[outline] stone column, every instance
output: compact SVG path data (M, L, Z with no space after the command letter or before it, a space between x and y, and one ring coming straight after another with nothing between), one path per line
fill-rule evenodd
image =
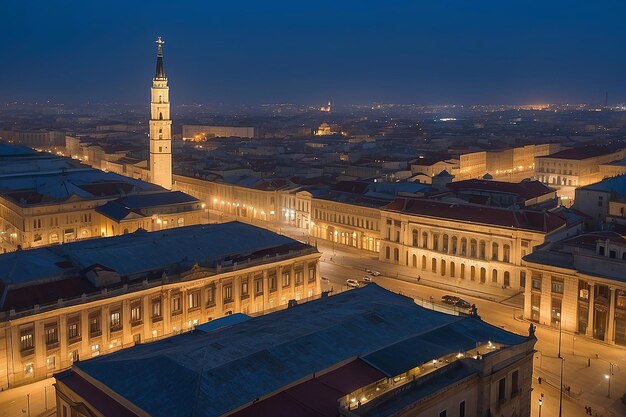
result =
M614 343L614 331L615 323L614 325L615 315L615 288L609 286L609 302L608 321L607 334L606 341L610 343Z
M595 290L595 286L593 283L590 283L588 302L589 300L588 318L588 322L587 327L586 336L593 337L594 333L594 324L593 320L594 316L594 306Z

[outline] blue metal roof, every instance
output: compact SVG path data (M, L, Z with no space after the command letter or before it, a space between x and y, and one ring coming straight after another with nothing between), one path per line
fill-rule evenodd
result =
M432 358L455 352L461 347L485 340L511 344L523 343L527 339L489 325L476 318L446 315L419 307L409 298L395 294L373 284L368 286L249 320L208 333L196 332L132 348L75 364L77 368L104 384L153 416L219 416L251 403L288 385L349 359L362 356L388 372L406 371L413 362L391 355L407 352ZM418 353L423 346L424 353Z

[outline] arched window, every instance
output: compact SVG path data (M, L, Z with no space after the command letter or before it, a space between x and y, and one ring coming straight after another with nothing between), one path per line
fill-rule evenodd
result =
M454 278L455 276L456 271L455 268L455 264L456 263L452 262L450 264L450 276Z
M497 283L498 281L498 273L496 269L493 269L492 272L492 283Z
M470 257L476 258L477 256L477 241L474 239L473 238L470 242Z
M503 246L503 261L506 262L510 262L510 246L507 244Z
M394 248L394 259L397 263L399 260L399 250L398 248Z
M485 241L480 241L479 248L479 258L482 259L486 259L486 245Z
M461 264L460 269L460 277L461 279L465 279L465 264Z
M441 271L440 271L442 276L445 276L446 274L446 262L445 260L441 260Z
M509 271L505 271L504 274L503 281L503 285L506 287L510 287L510 275Z
M433 272L437 272L437 260L434 258L432 258L431 263L431 271Z
M390 259L390 247L386 247L385 249L386 259Z
M415 268L417 268L417 255L413 254L412 259L412 266Z
M443 242L442 251L446 253L448 252L448 248L449 238L447 234L444 234L443 237Z
M159 120L163 120L163 116L161 111L159 114Z
M476 268L475 266L471 266L470 271L470 278L473 282L476 278Z
M418 231L414 229L412 232L412 246L414 247L418 247L419 243L419 235Z
M498 260L499 258L499 246L496 242L492 243L492 260Z
M439 251L439 235L437 234L433 234L433 245L432 249L435 251Z
M485 283L486 281L486 269L483 267L481 267L480 272L480 283Z
M461 241L461 254L462 256L466 256L467 252L467 240L466 238L462 238Z
M130 231L126 228L123 229L123 234L128 234L129 232Z
M457 246L458 242L458 238L455 236L453 236L452 239L451 253L453 254L457 254L458 247Z
M428 234L427 232L423 232L422 235L422 248L428 248Z
M427 259L425 255L423 255L422 258L422 266L421 266L423 270L426 270L427 266Z

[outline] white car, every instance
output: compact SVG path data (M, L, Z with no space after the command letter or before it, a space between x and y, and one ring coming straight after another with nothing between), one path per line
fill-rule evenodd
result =
M362 281L363 279L363 282L369 283L373 282L373 278L370 276L366 276L368 275L364 276L363 275Z
M379 272L374 270L366 269L366 272L371 275L377 277L375 276L379 276L382 274Z
M347 279L346 282L347 287L358 288L360 285L358 281L354 279Z

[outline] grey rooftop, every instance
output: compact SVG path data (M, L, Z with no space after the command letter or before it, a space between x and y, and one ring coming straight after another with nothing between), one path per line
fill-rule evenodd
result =
M419 362L423 363L446 354L472 349L480 342L491 341L509 346L523 343L529 339L487 324L475 317L452 316L418 307L410 298L392 293L374 284L270 314L254 318L209 332L194 332L135 347L74 364L75 369L96 380L153 416L218 416L249 405L286 387L345 361L360 357L370 365L388 375ZM411 352L411 363L400 353ZM63 379L64 373L56 377Z

